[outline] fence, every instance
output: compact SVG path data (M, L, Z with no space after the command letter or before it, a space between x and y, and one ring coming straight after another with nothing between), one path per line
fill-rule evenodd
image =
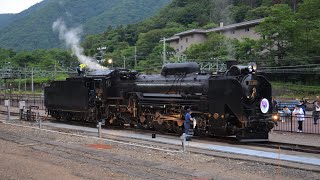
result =
M272 130L278 131L293 132L297 132L298 128L298 121L296 117L289 114L286 116L283 114L281 114L280 121L276 122L279 124ZM320 127L319 123L320 119L318 117L316 122L315 124L314 117L315 116L309 115L305 115L304 120L302 124L302 127L303 133L316 134L320 134Z
M7 95L6 96L2 94L1 96L0 94L0 105L4 105L4 100L5 100L9 99L9 96L10 96L11 103L10 101L12 107L19 107L19 101L24 101L26 102L26 106L39 106L40 111L45 109L44 102L44 96L42 95Z

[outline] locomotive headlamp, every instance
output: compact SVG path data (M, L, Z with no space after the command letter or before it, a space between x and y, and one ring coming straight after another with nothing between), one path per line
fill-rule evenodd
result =
M273 122L274 121L278 121L279 119L279 115L278 114L274 114L272 117Z
M257 64L253 62L249 63L249 64L248 68L249 72L256 72L257 70Z
M255 63L253 63L252 68L255 73L257 70L257 64Z

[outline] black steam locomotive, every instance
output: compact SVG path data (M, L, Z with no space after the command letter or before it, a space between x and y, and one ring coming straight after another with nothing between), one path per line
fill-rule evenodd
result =
M78 77L68 78L64 81L53 81L50 86L45 88L45 105L49 115L57 119L95 122L105 119L106 125L135 126L143 128L179 133L183 133L183 122L186 109L191 108L194 119L194 133L198 135L206 135L225 136L234 135L241 140L267 140L269 131L274 127L270 105L271 99L271 84L261 75L257 75L255 63L247 66L233 65L225 73L212 75L212 74L201 73L197 63L174 63L164 65L160 74L154 75L142 75L125 69L103 70L93 72L84 77Z

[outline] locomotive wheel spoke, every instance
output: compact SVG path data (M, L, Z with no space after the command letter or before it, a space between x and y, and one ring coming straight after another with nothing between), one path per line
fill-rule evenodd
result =
M174 133L179 134L179 135L183 133L183 129L181 125L180 127L178 123L179 122L175 123L176 122L172 123L172 129Z
M166 127L164 122L159 123L158 121L153 121L153 126L155 130L161 132L165 132L166 131Z

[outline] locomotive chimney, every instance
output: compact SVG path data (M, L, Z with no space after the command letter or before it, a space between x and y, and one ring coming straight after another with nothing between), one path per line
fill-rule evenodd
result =
M230 69L231 66L236 65L239 63L235 60L228 60L227 62L226 60L227 68L228 69Z

